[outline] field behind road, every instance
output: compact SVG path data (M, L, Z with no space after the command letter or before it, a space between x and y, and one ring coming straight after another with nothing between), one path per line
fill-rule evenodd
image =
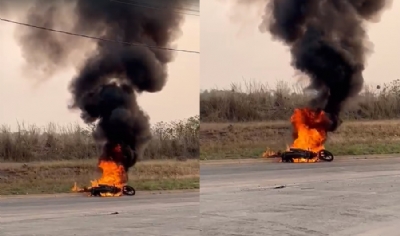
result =
M60 193L69 192L73 186L75 181L82 186L88 186L91 180L97 179L100 175L97 165L97 158L100 154L101 147L96 145L91 135L91 127L82 128L78 126L60 127L52 123L47 127L43 128L32 125L21 125L16 132L5 126L0 127L0 195L50 193ZM129 173L130 184L138 190L160 190L199 189L199 141L198 137L199 127L199 117L194 117L187 120L169 123L159 123L153 126L153 137L141 160Z
M96 179L101 176L96 167L97 160L74 161L53 161L26 163L2 163L0 166L0 195L54 193L64 193L69 192L73 186L75 181L81 186L86 186L90 185L90 180ZM199 189L199 160L193 160L182 161L172 160L161 160L159 161L148 161L140 162L129 172L129 184L137 190L165 190L188 189Z
M220 123L202 123L200 131L201 155L201 160L248 158L259 158L266 149L276 150L283 150L292 142L290 121L275 122ZM378 154L387 154L400 153L400 120L391 120L389 121L350 121L343 123L341 127L334 133L330 133L326 145L326 149L331 151L336 155L355 155Z
M201 160L251 158L259 158L266 149L270 149L274 151L282 150L292 143L292 139L290 119L294 109L307 106L310 95L303 93L302 88L292 87L285 83L279 82L276 88L271 88L266 84L254 82L246 82L242 84L233 84L230 90L213 90L203 91L200 96L200 113L201 123L200 128ZM377 86L366 86L363 92L356 98L351 99L346 105L341 115L344 122L336 132L328 134L328 139L325 147L336 155L392 154L400 152L400 80L388 84Z

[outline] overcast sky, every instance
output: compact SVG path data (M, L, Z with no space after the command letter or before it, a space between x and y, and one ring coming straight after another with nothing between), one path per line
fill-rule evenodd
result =
M290 60L288 49L278 42L273 42L268 34L261 34L258 30L260 8L245 9L241 11L241 17L234 22L230 16L233 12L228 0L202 0L201 5L201 20L196 16L188 16L183 27L183 36L177 41L178 49L201 50L201 56L194 54L178 53L174 62L170 64L169 70L170 74L167 85L162 92L154 94L144 94L139 97L139 103L151 118L151 123L180 119L199 114L199 88L204 89L217 87L222 88L228 88L231 83L238 83L251 79L274 86L277 80L295 83L294 72L290 65ZM79 113L68 111L67 106L70 96L67 89L68 84L75 73L72 68L68 68L44 83L35 86L34 80L21 75L23 62L19 48L14 39L14 31L19 28L7 23L0 22L0 61L1 65L0 72L0 123L15 126L17 121L37 124L42 126L52 122L64 125L73 122L80 122ZM400 78L400 50L398 46L400 39L400 32L398 28L400 5L400 1L394 1L392 8L384 13L380 23L369 26L368 32L370 39L374 44L374 54L369 57L367 67L364 76L367 83L372 84L380 84Z
M70 97L67 87L75 72L72 68L67 68L46 82L36 85L34 80L22 75L23 60L19 47L14 39L14 33L18 27L8 23L0 22L0 124L7 124L15 128L17 121L44 126L51 122L61 125L65 125L77 122L82 124L78 112L71 112L67 107ZM150 115L152 124L161 121L172 121L186 118L199 114L199 67L200 56L197 54L177 53L175 61L170 64L168 81L163 91L153 94L142 94L139 98L139 103L146 112ZM199 50L199 17L188 15L182 29L183 35L176 43L178 49Z
M201 85L201 89L214 88L229 88L231 83L238 83L251 79L274 86L277 81L295 82L294 71L290 66L290 56L287 48L279 42L273 42L268 33L263 34L258 31L260 20L259 14L263 8L257 7L237 10L233 12L241 17L233 21L231 17L233 13L231 1L227 0L202 0L201 5ZM374 44L374 54L369 57L367 66L364 76L367 83L375 85L382 82L389 82L400 78L400 32L399 28L400 16L400 1L395 0L390 10L385 12L380 23L369 26L368 31L370 39Z

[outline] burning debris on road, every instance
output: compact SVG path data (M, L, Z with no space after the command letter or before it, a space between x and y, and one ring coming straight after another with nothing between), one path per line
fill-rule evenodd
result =
M326 150L321 150L317 153L312 151L301 149L290 148L288 151L280 152L274 154L268 157L276 157L281 159L281 162L296 163L305 163L321 161L325 161L329 162L333 161L334 157L333 154Z
M93 181L91 187L88 187L80 188L75 184L72 190L74 192L78 192L82 193L87 192L85 193L90 193L89 196L94 197L112 197L125 195L130 196L136 195L136 191L133 187L126 185L119 187L108 185L98 184Z
M263 154L263 157L278 157L282 159L282 162L293 162L297 163L308 162L317 162L321 160L326 161L333 161L333 154L325 150L324 145L327 138L327 132L332 124L331 120L327 117L325 112L321 110L314 110L307 108L296 109L291 118L291 122L293 127L293 139L294 141L290 148L286 151L276 153L268 151Z
M106 197L128 195L135 195L135 190L133 187L126 185L128 181L127 171L130 164L127 165L123 163L129 162L133 158L129 154L125 157L122 151L121 145L118 144L114 146L109 144L107 144L103 153L103 155L99 160L98 166L103 172L101 178L97 180L91 181L91 187L78 188L76 182L72 190L74 192L89 192L91 196L101 196Z
M23 16L23 21L40 26L60 28L64 30L101 38L120 41L124 44L101 41L90 41L77 37L67 36L30 27L18 29L17 38L27 63L30 67L38 70L49 77L54 75L55 71L64 70L68 66L75 66L77 73L69 88L72 95L72 103L69 109L77 109L81 111L81 116L85 123L96 123L94 137L98 142L104 144L103 152L99 160L98 166L102 171L102 177L92 183L90 188L73 187L74 191L90 191L92 195L111 196L131 195L136 191L127 185L129 169L139 160L152 136L148 117L137 104L137 95L143 92L156 93L163 89L168 76L167 65L174 60L174 51L165 48L174 48L173 42L181 35L181 26L184 20L184 15L175 10L183 8L189 2L185 0L151 1L162 5L162 11L142 6L150 1L139 0L136 4L127 5L107 0L52 0L35 0L29 2L32 6ZM25 1L10 1L7 8L2 11L18 11ZM78 54L83 59L80 63L74 59ZM126 45L131 43L137 46Z

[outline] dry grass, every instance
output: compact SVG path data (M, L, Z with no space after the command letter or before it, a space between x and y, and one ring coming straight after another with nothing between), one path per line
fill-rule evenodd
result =
M84 128L77 126L61 127L51 124L44 129L33 125L28 126L20 125L18 132L13 132L7 127L0 128L0 194L25 194L69 192L75 181L80 184L87 185L90 181L99 177L96 158L100 153L101 148L96 145L91 135L91 127ZM163 190L199 188L199 117L193 117L186 120L169 123L159 123L152 127L153 137L143 156L142 160L130 172L130 183L138 190Z
M292 142L290 125L289 120L294 108L307 106L311 95L304 93L302 87L291 87L281 81L276 88L272 89L267 85L254 82L249 82L242 85L232 85L231 90L214 90L201 92L200 114L201 118L200 139L201 148L200 159L250 158L257 158L268 148L275 150L282 150ZM344 154L348 155L357 154L377 154L400 153L400 120L394 120L400 118L400 79L376 88L366 87L359 97L350 101L341 116L345 121L338 131L330 135L325 147L338 155Z
M90 180L96 179L101 175L96 166L98 160L76 160L72 161L56 161L34 162L25 164L19 163L2 163L0 166L0 195L17 194L56 193L69 192L75 181L82 186L90 184ZM173 160L162 160L158 161L147 161L139 162L129 173L130 184L138 190L161 190L184 189L194 189L199 188L199 160L193 160L181 161Z
M21 162L44 161L67 160L79 160L92 159L98 156L101 148L96 145L91 135L91 127L83 128L79 126L59 127L53 124L48 125L48 127L42 128L32 125L25 125L21 124L17 132L12 132L8 127L4 126L0 127L0 162ZM153 126L153 138L146 150L142 160L167 159L198 159L199 155L199 117L193 117L189 119L170 123L159 123Z
M275 150L282 150L292 143L290 122L286 121L275 121L271 122L223 123L201 123L200 134L201 152L200 156L201 160L208 159L254 158L259 158L264 151L268 148ZM400 153L400 120L393 120L387 121L383 120L381 121L349 121L344 123L335 133L329 134L328 140L325 147L337 155L387 154L392 153Z
M280 82L276 88L272 89L267 85L254 82L247 82L243 86L234 84L230 90L214 90L202 92L200 96L200 112L201 122L238 122L261 121L288 120L293 112L294 108L303 107L307 105L310 95L305 94L301 86L295 87L291 87L287 84ZM344 120L369 120L392 119L400 118L400 80L396 80L389 84L384 84L381 88L366 87L360 96L349 103L343 113Z

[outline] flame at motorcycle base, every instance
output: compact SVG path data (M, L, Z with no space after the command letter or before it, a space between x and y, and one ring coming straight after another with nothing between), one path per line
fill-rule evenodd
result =
M263 153L263 158L280 158L280 162L307 163L313 163L321 161L333 161L334 155L325 149L324 144L326 142L327 138L328 129L331 124L331 121L326 113L322 109L316 110L308 108L301 108L295 109L293 114L291 117L291 122L293 129L293 142L291 146L288 146L286 151L275 152L268 149Z
M117 144L109 151L105 150L103 154L99 159L98 166L102 171L102 175L99 179L91 181L91 186L87 187L79 187L75 181L75 183L72 189L73 192L85 192L90 193L89 196L112 197L117 197L125 195L133 196L136 192L134 188L127 185L128 179L128 175L124 167L121 162L124 157L122 150L121 145Z

